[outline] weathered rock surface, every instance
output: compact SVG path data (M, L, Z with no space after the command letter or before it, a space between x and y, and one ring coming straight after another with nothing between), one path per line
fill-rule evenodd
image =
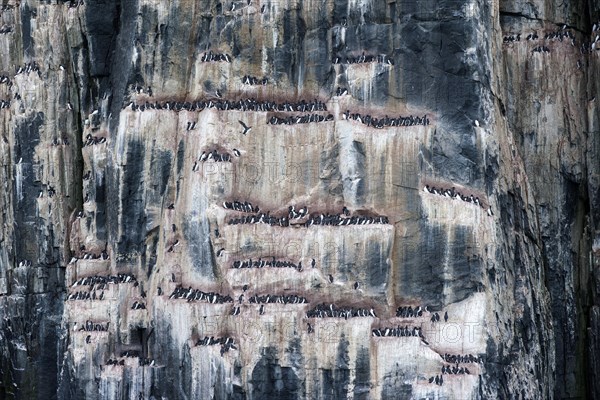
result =
M600 82L598 26L600 3L593 1L286 1L216 1L98 0L74 1L8 0L0 7L0 125L0 208L0 398L37 399L217 399L600 398L600 262L600 142L596 82ZM476 197L480 205L423 190L424 185ZM261 211L243 212L222 206L231 201L250 202ZM272 119L309 116L323 121L276 125ZM377 128L365 115L378 118L414 117ZM262 223L270 217L292 217L279 224ZM253 268L234 268L234 262L251 260ZM296 267L266 266L266 262L292 262ZM252 216L261 223L231 223ZM330 214L365 222L350 224ZM246 84L244 76L257 77L257 84ZM310 215L293 218L305 206Z

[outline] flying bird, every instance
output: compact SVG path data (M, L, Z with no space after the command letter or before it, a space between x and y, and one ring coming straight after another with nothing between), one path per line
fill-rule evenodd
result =
M242 132L245 136L252 128L252 127L247 126L245 123L240 120L238 122L241 124L244 129L244 131Z

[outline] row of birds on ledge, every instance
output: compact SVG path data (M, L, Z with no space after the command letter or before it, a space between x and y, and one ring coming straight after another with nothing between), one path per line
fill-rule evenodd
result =
M71 144L67 138L54 138L51 143L52 146L56 146L67 145Z
M306 221L293 225L300 226L309 227L313 225L334 226L362 225L381 224L389 224L389 219L385 216L362 216L342 217L342 214L322 214L311 214ZM254 215L244 216L237 218L231 218L228 222L229 225L245 224L267 224L273 226L290 227L290 218L285 216L279 217L271 216L269 212L263 212Z
M571 39L573 42L575 39L575 35L571 31L566 29L566 25L563 25L563 29L552 32L549 32L544 35L544 40L552 40L557 39L562 42L564 38L565 39ZM509 43L521 40L522 33L513 34L507 35L503 37L503 43ZM528 34L525 40L530 41L534 41L539 39L537 32L533 32ZM575 44L572 42L573 46Z
M334 117L331 113L326 116L316 114L309 114L307 115L303 115L283 117L272 116L267 122L268 125L290 125L310 123L317 122L315 123L324 122L329 122L334 120Z
M79 258L75 256L72 257L69 264L73 264L77 262L79 259L86 260L108 260L111 258L105 250L98 254L97 254L89 252L84 252L80 259ZM78 218L82 218L84 216L83 212L79 212L81 213L78 213ZM49 189L49 196L52 197L53 193L52 195ZM86 195L87 198L90 195ZM89 201L89 197L87 200ZM88 201L83 201L86 202Z
M125 360L123 359L120 360L116 359L109 359L108 361L107 359L106 365L111 366L111 365L118 366L116 365L123 366L125 365Z
M295 102L288 101L281 103L273 101L260 101L254 98L248 98L237 100L226 100L214 99L190 101L163 101L149 102L139 105L134 102L131 102L123 108L130 108L134 111L144 111L148 109L182 111L201 111L205 109L270 112L316 112L327 111L326 104L316 99L310 101L302 100ZM216 94L217 99L222 96L218 90Z
M104 291L102 291L100 295L96 296L96 292L95 290L93 291L77 291L68 295L67 300L71 301L80 300L103 300L104 298Z
M361 308L344 307L338 308L333 304L327 305L324 303L317 305L314 309L310 310L306 314L308 318L344 318L346 319L354 317L377 317L372 307L369 310Z
M327 111L325 104L317 100L308 103L303 100L297 103L278 103L266 101L259 102L254 99L245 99L240 101L218 100L187 102L179 102L171 101L151 103L147 102L143 105L138 105L132 101L128 106L134 111L142 111L149 109L183 111L201 111L205 109L230 110L271 112L316 112ZM357 121L369 127L380 129L387 127L428 126L430 121L426 114L421 117L412 115L405 117L401 116L397 117L374 117L368 114L352 113L347 109L343 115L344 119ZM334 117L331 113L326 116L315 114L281 117L275 116L270 117L266 124L275 125L289 125L316 122L334 121ZM252 128L240 121L244 130L245 135ZM192 130L196 122L188 122L187 131Z
M419 306L414 309L410 306L401 306L397 308L396 313L396 317L409 318L417 317L421 317L423 314L423 312L429 312L427 305L424 309L420 306Z
M132 305L131 309L133 310L146 309L146 307L145 303L141 302L135 301Z
M490 205L486 209L484 205L479 198L472 195L468 196L462 194L455 190L455 186L449 189L438 188L434 187L430 187L429 185L425 185L423 191L427 193L439 195L453 199L459 199L465 202L474 204L486 210L486 211L489 216L494 216Z
M404 126L416 126L421 125L426 126L431 123L426 114L423 117L413 116L404 117L400 116L395 118L386 116L377 118L369 115L362 115L359 113L351 113L350 110L346 110L343 114L344 119L357 121L367 126L371 126L380 129L385 127Z
M231 202L224 201L222 206L226 209L243 212L252 213L258 213L260 210L258 206L253 206L251 202L246 201L242 202L237 200L235 200Z
M198 160L194 162L194 164L191 170L195 172L200 168L198 163L210 161L219 162L232 162L232 156L228 153L219 153L215 148L211 151L205 151L199 156ZM233 149L235 157L240 157L241 153L237 149Z
M450 368L450 366L447 367L443 366L442 368L442 375L441 375L437 375L434 377L430 377L428 381L431 385L431 383L435 383L437 385L442 386L444 381L443 376L441 376L445 374L470 374L470 372L466 367L462 367L458 368L456 367Z
M307 299L304 297L296 295L268 295L261 295L263 296L255 295L250 297L249 300L250 303L263 304L275 303L280 304L304 304L308 303ZM242 294L239 299L242 300Z
M349 64L372 63L378 63L383 64L394 65L394 61L385 54L373 55L367 55L363 52L361 56L346 56L346 57L339 55L335 56L332 60L333 64Z
M197 343L196 341L196 346L208 346L217 345L230 344L235 344L235 342L234 338L228 337L224 337L216 338L213 336L210 337L206 336L202 339L198 339Z
M196 343L196 346L207 346L220 345L221 347L220 352L221 356L222 356L231 349L237 350L234 339L230 337L225 337L217 338L205 336L203 339L199 339Z
M75 281L72 286L73 287L84 285L88 285L92 286L98 284L110 284L131 283L138 282L135 276L131 274L118 274L116 275L108 275L104 276L98 275L90 276L81 278Z
M198 289L186 288L179 286L177 286L169 297L169 299L184 299L189 302L196 301L203 301L214 304L221 304L230 302L234 302L232 297L228 295L224 296L218 293L212 292L207 293Z
M129 355L127 356L121 356L124 357L135 357L139 358L138 363L139 366L149 366L153 367L156 366L155 360L154 359L144 358L140 356L137 356ZM106 364L106 365L123 366L125 365L125 360L126 359L122 358L120 360L116 359L109 359Z
M249 302L255 304L260 304L259 310L259 315L264 315L265 311L265 304L307 304L308 302L306 298L295 295L265 295L261 296L255 295L250 298ZM235 306L230 310L230 315L236 316L241 314L241 306ZM243 303L243 294L239 296L239 304Z
M263 260L260 258L254 261L251 259L243 261L237 260L233 262L232 268L236 269L245 268L285 268L293 268L302 271L302 264L301 260L298 264L296 264L290 261L282 261L276 260L274 256L271 260ZM311 264L314 269L316 263L313 258Z
M307 220L299 223L307 227L313 225L327 225L334 226L355 225L378 224L389 224L389 219L384 216L367 216L361 215L352 217L347 207L343 207L341 214L322 214L308 214L308 207L305 206L297 210L294 205L289 206L287 216L277 217L271 216L269 211L261 213L258 206L254 206L248 202L240 202L236 200L233 202L224 202L223 207L231 210L249 213L256 213L255 215L251 215L238 218L233 218L228 221L229 225L263 223L288 227L291 220L300 220L308 216Z
M389 224L389 219L385 216L363 216L363 215L344 218L341 214L324 214L311 214L309 218L305 223L306 228L312 225L344 226L351 225L359 225L382 224Z
M94 323L93 321L89 320L87 320L85 324L83 324L78 330L77 327L77 323L74 324L73 330L76 331L85 331L89 332L94 331L108 331L109 326L110 322L107 322L106 325L98 323Z
M92 136L91 134L87 134L85 142L83 143L83 147L86 147L106 143L106 138L104 137Z
M544 35L543 40L548 40L552 41L557 40L561 42L564 40L570 40L571 46L576 46L577 42L576 38L573 32L567 29L567 25L563 25L561 29L552 32L548 32ZM600 50L600 45L597 44L600 40L600 35L596 35L595 33L598 29L598 25L594 24L592 31L592 37L594 40L589 42L583 41L581 44L579 49L581 54L587 54L594 50ZM519 33L513 34L503 36L503 44L510 44L521 41L523 34ZM540 39L536 31L528 34L525 38L526 41L535 41ZM540 45L542 46L537 46L531 51L536 52L550 52L550 49L546 46Z
M248 85L262 85L264 86L268 84L268 78L265 77L261 78L254 77L252 76L246 75L242 77L242 83Z
M211 51L207 52L209 53L204 53L201 58L201 62L226 62L230 63L232 59L230 55L225 53L214 53Z
M411 329L407 326L402 327L398 326L396 327L390 327L374 329L372 331L372 336L375 337L418 337L423 338L421 328L416 326Z
M420 305L413 310L411 306L400 306L396 311L396 317L406 318L421 317L423 314L423 312L427 312L431 313L430 322L440 322L440 316L438 312L433 312L429 311L427 305L423 310ZM447 322L448 320L448 315L447 310L444 314L444 321Z
M30 267L32 266L32 262L29 260L23 260L19 262L18 267Z
M460 366L460 367L456 365L454 366L445 365L443 366L442 367L442 374L456 374L454 375L463 374L470 374L469 368Z
M454 354L450 354L446 353L442 356L441 356L444 361L454 364L463 363L481 363L483 362L483 358L474 356L471 354L464 355Z
M361 56L335 56L332 60L333 64L348 64L371 63L376 63L394 65L394 61L385 54L373 55L367 55L363 52ZM214 53L210 50L208 53L204 53L201 58L201 62L226 62L230 63L232 61L232 57L228 54L224 53ZM263 84L266 84L266 78L263 78Z
M550 49L546 46L538 46L533 49L532 48L532 52L545 53L549 53L550 51Z
M28 75L32 72L37 72L39 76L40 72L40 68L36 61L31 62L33 63L27 63L22 66L20 66L16 67L16 74L14 75L20 75L18 74L24 73Z

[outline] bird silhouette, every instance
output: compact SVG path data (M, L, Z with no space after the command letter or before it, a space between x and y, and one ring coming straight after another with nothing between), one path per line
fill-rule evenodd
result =
M242 132L245 136L252 128L252 127L247 126L245 123L240 120L238 122L241 124L244 129L244 131Z

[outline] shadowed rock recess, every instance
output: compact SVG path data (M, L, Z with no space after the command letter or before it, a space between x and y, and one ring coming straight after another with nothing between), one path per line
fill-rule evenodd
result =
M213 0L0 0L0 399L585 399L600 398L600 97L600 1L518 0L245 0L221 2Z

